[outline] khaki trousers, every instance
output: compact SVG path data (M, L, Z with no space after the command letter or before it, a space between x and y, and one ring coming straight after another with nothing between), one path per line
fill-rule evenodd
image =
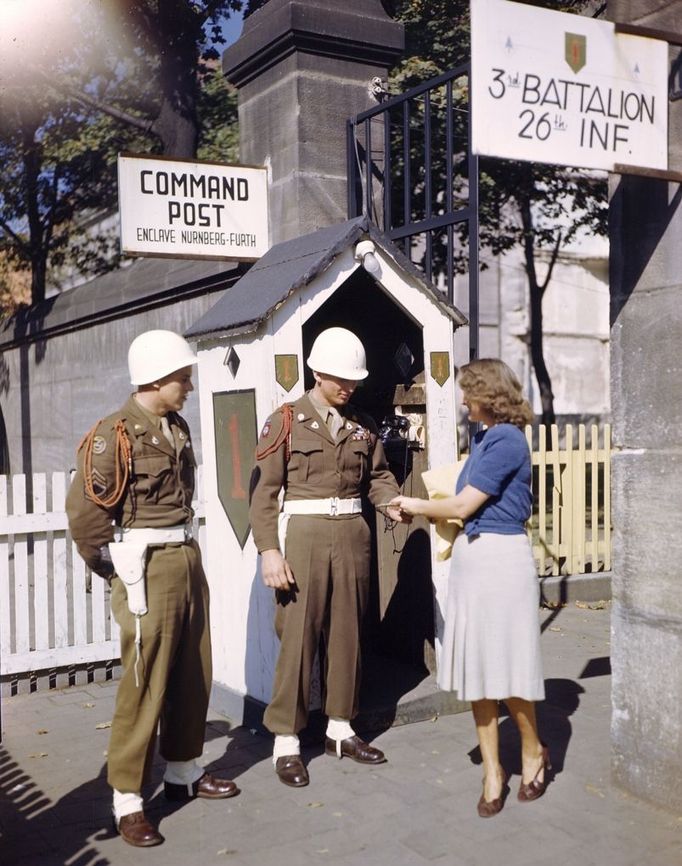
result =
M360 632L369 592L370 530L362 515L334 518L292 515L287 528L286 557L296 581L296 592L278 593L275 626L281 645L275 673L272 699L264 715L264 725L275 734L297 734L307 724L312 668L322 634L325 641L325 714L350 720L357 715L361 671Z
M148 560L146 576L148 613L141 618L142 647L138 668L139 688L135 682L135 618L128 610L125 589L117 577L112 582L112 610L121 632L121 660L124 671L118 689L108 754L108 781L112 787L124 793L140 793L143 785L148 781L158 728L160 736L160 751L163 758L174 761L189 760L201 756L212 676L209 618L209 590L202 566L200 550L196 542L148 548Z

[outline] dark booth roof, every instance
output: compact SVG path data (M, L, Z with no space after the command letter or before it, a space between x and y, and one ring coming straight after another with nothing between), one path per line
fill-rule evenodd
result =
M467 318L444 297L388 238L380 232L363 216L349 221L336 224L273 246L249 271L222 295L215 305L185 332L185 336L192 339L212 335L244 334L256 331L262 323L298 289L304 287L329 268L340 253L367 236L388 254L441 308L452 320L455 326L466 324Z

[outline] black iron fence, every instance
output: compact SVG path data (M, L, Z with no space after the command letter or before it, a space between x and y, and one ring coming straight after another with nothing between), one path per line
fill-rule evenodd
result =
M479 193L479 159L471 151L470 65L466 64L381 103L348 121L348 218L367 215L387 237L400 245L410 260L454 303L455 274L468 274L469 357L478 357Z

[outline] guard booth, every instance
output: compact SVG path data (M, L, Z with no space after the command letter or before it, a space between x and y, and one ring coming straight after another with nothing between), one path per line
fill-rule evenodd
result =
M385 236L362 217L275 245L185 334L197 344L207 538L206 570L210 584L214 675L213 708L239 722L255 725L269 699L277 652L273 623L275 594L263 585L248 520L248 488L258 433L268 415L283 402L295 400L315 383L305 363L316 335L327 327L342 326L354 331L366 347L369 375L351 401L375 417L395 476L406 494L423 495L420 471L455 459L457 454L452 332L467 321ZM371 508L370 526L376 525L372 591L363 649L363 710L393 708L436 669L449 564L433 560L427 521L392 528Z

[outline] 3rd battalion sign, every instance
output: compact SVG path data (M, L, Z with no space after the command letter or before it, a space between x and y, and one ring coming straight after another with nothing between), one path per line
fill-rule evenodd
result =
M122 252L134 255L255 261L268 250L267 174L265 169L235 165L136 156L120 155L118 161L119 204Z
M501 0L471 0L472 43L472 135L474 151L481 155L610 170L617 164L659 169L667 169L668 81L668 50L666 42L629 35L615 33L613 23Z

